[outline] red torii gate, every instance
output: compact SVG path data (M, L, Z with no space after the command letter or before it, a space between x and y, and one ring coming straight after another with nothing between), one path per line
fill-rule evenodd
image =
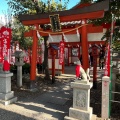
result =
M48 13L33 15L20 15L19 18L23 25L29 26L33 25L35 26L35 30L31 30L31 31L25 33L25 36L28 37L33 37L32 55L31 69L30 80L33 81L35 80L36 74L36 70L37 50L37 46L38 40L37 35L37 31L43 31L43 29L39 28L39 25L48 24L50 23L49 15L59 14L60 22L65 22L81 20L82 22L82 26L79 30L79 33L81 33L81 41L82 51L85 51L83 55L82 53L83 64L83 68L86 70L89 66L88 53L88 47L87 34L87 30L89 25L87 26L86 24L88 19L95 19L104 17L104 12L108 10L109 8L109 1L107 0L103 1L98 3L92 4L89 6L88 6L81 8L77 7L77 9L66 10L64 11L60 11L52 13ZM45 32L41 32L40 35L43 36L48 36L48 34L47 32L50 32L52 35L52 31L51 30L47 30L46 34ZM65 29L61 29L63 30L59 33L58 31L56 34L61 34L61 32L65 33ZM75 34L75 31L70 31L70 32L66 34ZM68 28L67 30L69 30ZM76 27L77 29L77 26ZM101 30L101 27L100 28Z

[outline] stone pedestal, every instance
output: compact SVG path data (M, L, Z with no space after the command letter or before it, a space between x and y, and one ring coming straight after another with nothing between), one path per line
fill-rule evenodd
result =
M101 117L105 119L109 118L109 87L110 81L110 77L106 76L105 75L102 79L102 100L101 113Z
M3 105L8 105L9 104L17 101L17 97L14 97L14 91L11 91L11 76L13 76L13 73L0 73L0 103L5 104Z
M69 110L69 117L66 116L64 119L65 120L92 120L92 108L88 106L90 106L90 89L93 85L93 84L87 81L83 81L77 82L77 81L75 82L71 82L71 86L73 89L73 109L72 106Z

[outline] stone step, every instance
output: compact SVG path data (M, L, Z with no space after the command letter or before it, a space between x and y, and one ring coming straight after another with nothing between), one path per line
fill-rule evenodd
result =
M14 97L14 91L11 91L7 93L0 93L0 99L4 100L8 100Z
M111 120L109 119L100 118L93 114L91 120ZM71 117L70 117L66 116L65 115L64 120L79 120Z
M96 120L97 116L97 115L92 114L91 120Z
M102 118L98 117L97 118L96 120L111 120L109 118L107 119Z
M4 105L8 105L12 103L15 103L17 101L17 97L14 97L8 100L0 100L0 104L1 103Z
M65 115L64 120L79 120L71 117L70 117L66 116Z

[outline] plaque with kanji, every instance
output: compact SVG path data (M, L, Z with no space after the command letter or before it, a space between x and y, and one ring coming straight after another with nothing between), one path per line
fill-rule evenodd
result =
M53 32L57 32L61 31L61 28L59 16L58 14L53 14L55 15L51 15L49 16L50 18L51 27Z

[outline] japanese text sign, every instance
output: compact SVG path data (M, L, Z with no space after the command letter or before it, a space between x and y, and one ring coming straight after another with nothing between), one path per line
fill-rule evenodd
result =
M108 44L106 57L105 66L105 70L104 75L110 77L110 45Z
M59 60L59 64L62 65L63 63L64 57L64 53L65 43L62 41L60 41L60 47Z

